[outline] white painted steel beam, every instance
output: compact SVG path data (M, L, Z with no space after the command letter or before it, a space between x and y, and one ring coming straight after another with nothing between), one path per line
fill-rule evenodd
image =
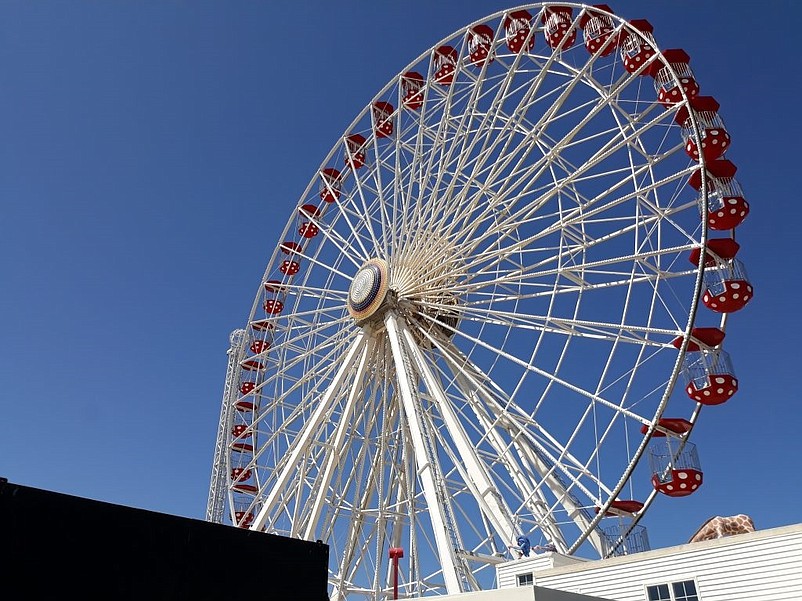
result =
M450 437L460 456L462 463L456 466L475 499L489 520L497 534L505 541L514 541L516 536L516 528L511 512L499 494L496 485L476 452L474 444L467 435L443 389L440 381L432 371L409 330L404 324L400 322L399 329L409 351L417 364L417 368L429 392L437 401L437 406Z
M273 510L278 502L281 492L285 490L292 476L296 472L299 459L307 450L319 428L331 408L331 404L335 399L358 354L365 347L365 334L360 330L347 352L339 369L318 404L314 412L306 422L302 433L295 439L284 467L274 483L250 529L255 530L261 530L265 525L268 516Z
M407 366L408 357L405 356L396 316L392 311L388 311L384 319L395 365L397 376L397 383L404 411L404 417L409 429L416 462L431 523L447 593L452 594L463 592L461 572L465 571L463 566L457 567L460 560L457 556L455 546L448 528L443 504L446 500L440 498L438 478L442 481L435 458L427 447L423 430L423 416L419 414L411 379L411 375Z
M346 403L343 409L331 447L332 451L326 456L326 462L322 477L316 484L316 496L311 500L313 506L309 514L305 530L302 539L311 540L315 539L315 532L324 506L331 481L336 469L340 465L342 451L348 448L344 441L350 429L350 424L357 398L361 396L364 389L362 384L366 366L375 346L374 338L369 338L364 346Z

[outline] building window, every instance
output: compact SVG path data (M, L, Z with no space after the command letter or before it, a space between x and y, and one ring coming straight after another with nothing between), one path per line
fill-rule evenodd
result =
M668 584L660 584L660 585L647 586L647 601L671 601Z
M699 598L697 594L695 582L692 580L678 582L672 583L672 587L675 601L699 601Z
M532 573L527 573L525 574L521 574L517 575L517 584L520 588L520 586L532 586L534 582L533 575Z
M647 601L700 601L694 580L688 580L670 583L646 586L647 596Z

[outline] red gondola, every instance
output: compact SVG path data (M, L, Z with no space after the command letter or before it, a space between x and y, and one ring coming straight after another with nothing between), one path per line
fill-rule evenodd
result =
M699 129L701 141L702 153L706 161L712 161L721 157L729 147L731 143L731 139L718 112L720 105L712 96L697 96L689 101L690 108L694 111ZM684 106L677 111L675 120L682 128L682 134L686 143L685 148L688 155L695 160L699 160L699 147L689 114L688 108Z
M315 237L319 232L319 227L313 220L319 219L321 212L315 205L309 204L305 204L299 209L298 226L298 234L307 239Z
M653 27L647 20L632 20L629 24L639 31L642 35L631 33L626 34L620 45L622 58L624 63L624 68L630 73L636 73L655 53L655 46L654 39L652 35ZM651 74L651 67L642 70L640 75L647 75Z
M237 511L235 514L235 521L237 526L241 528L246 528L250 526L253 521L254 517L253 513L249 512Z
M724 403L738 391L738 381L733 369L729 354L719 349L712 349L686 353L683 359L683 374L686 381L686 394L693 400L705 405L716 405Z
M244 360L241 364L242 368L248 371L260 371L264 370L264 364L256 360L252 359L247 359L249 360Z
M365 151L366 138L360 134L353 134L346 137L345 139L347 154L347 163L354 169L358 169L364 166L366 158Z
M609 56L618 46L621 39L620 35L615 34L615 25L611 16L614 12L605 4L600 4L586 8L580 19L580 27L583 31L584 43L587 50L592 54L599 53L600 56Z
M422 89L424 85L424 78L419 72L406 72L401 77L400 81L402 100L403 106L411 110L417 110L421 108L424 98Z
M732 238L709 239L705 255L705 267L704 278L705 288L702 298L703 303L710 309L719 313L731 313L741 309L753 298L753 288L749 281L743 264L735 258L740 246ZM696 248L691 251L689 259L693 264L698 265L701 257L701 248Z
M635 514L643 508L644 503L636 500L614 500L605 513L605 516L630 516ZM596 513L600 512L600 507L595 508Z
M701 351L702 345L706 348L713 348L718 346L724 341L725 333L718 328L712 327L694 327L691 332L691 339L685 349L689 352ZM672 341L673 346L679 350L685 337L679 336Z
M339 199L341 190L341 174L339 170L329 167L321 170L320 174L321 180L319 188L319 197L325 202L330 203Z
M691 430L691 422L681 418L661 418L658 424L659 429L653 432L649 448L649 461L652 473L651 482L656 491L671 497L683 497L693 493L700 487L703 481L703 475L695 445L684 439L685 435Z
M469 55L472 64L478 67L482 66L487 62L493 62L492 48L494 33L492 29L486 24L480 24L471 28L467 34L467 40Z
M270 341L259 339L252 341L250 346L250 350L255 354L260 354L268 350L271 344Z
M653 69L655 80L655 88L658 93L658 101L667 108L682 101L683 97L680 91L680 86L689 100L698 96L699 86L689 66L690 57L683 49L670 49L663 52L663 62ZM675 80L675 74L680 83Z
M526 51L531 51L534 46L534 33L532 33L531 21L532 17L528 11L524 10L510 12L505 18L503 24L505 31L505 37L507 46L510 51L516 54L520 52L526 47Z
M393 114L395 110L394 106L388 102L382 101L377 101L373 103L372 109L374 124L374 133L377 138L384 138L392 136L394 129L394 121Z
M730 160L710 160L705 167L708 178L708 197L707 216L708 224L711 229L719 231L733 229L742 223L749 213L750 207L739 184L735 178L737 168ZM701 192L701 171L696 171L689 179L689 185ZM703 199L700 195L699 201L701 212Z
M440 85L447 86L453 83L458 57L458 53L456 49L450 46L440 46L434 51L433 60L434 81Z
M568 6L547 6L544 11L541 19L544 25L544 31L547 44L554 49L560 48L567 49L575 43L577 35L576 29L572 27L573 19L573 9Z

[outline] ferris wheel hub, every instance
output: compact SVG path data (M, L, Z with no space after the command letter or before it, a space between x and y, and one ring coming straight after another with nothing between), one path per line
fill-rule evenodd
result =
M353 279L349 289L347 304L350 315L357 321L363 321L372 316L383 306L388 291L389 281L389 272L387 263L382 259L374 258L366 262L357 272Z

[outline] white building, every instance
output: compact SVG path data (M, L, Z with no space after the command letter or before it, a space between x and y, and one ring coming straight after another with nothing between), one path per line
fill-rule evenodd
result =
M501 564L496 568L499 589L540 587L618 601L802 601L802 524L758 531L600 560L586 560L550 552Z

